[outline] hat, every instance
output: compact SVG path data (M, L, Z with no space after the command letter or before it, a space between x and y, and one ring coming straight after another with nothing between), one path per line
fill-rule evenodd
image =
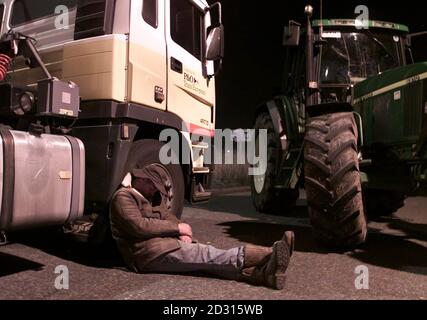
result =
M149 166L142 169L134 169L131 173L133 178L136 179L147 179L153 182L153 183L157 190L163 194L163 195L167 195L167 192L165 186L164 179L159 171L155 166Z

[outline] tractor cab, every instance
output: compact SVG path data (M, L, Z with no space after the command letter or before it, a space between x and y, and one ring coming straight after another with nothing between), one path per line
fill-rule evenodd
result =
M305 33L306 37L299 35L300 26L293 21L286 29L284 43L287 48L286 54L294 59L286 59L291 66L287 66L289 77L305 77L298 81L285 79L285 91L295 93L295 88L303 88L301 81L307 85L313 100L311 104L320 104L342 102L352 103L353 99L353 90L354 86L370 78L412 62L409 54L407 37L409 30L405 25L378 21L367 21L363 27L355 19L330 19L328 20L315 20L309 23L301 33ZM296 64L300 66L300 72L294 69ZM302 47L299 42L306 42ZM306 68L306 73L301 69ZM308 55L311 59L305 59ZM298 63L295 59L301 60ZM307 42L311 42L308 47Z
M360 82L389 70L406 65L406 35L409 31L407 27L402 25L384 22L369 21L369 29L357 29L356 20L318 20L313 22L313 27L318 30L319 47L318 60L314 65L322 103L333 102L350 102L352 88Z

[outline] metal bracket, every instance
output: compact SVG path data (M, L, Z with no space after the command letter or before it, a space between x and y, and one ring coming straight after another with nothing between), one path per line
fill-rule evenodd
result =
M364 145L364 136L363 125L363 121L362 117L359 113L355 112L353 112L353 113L357 119L358 120L359 138L360 147L363 147Z

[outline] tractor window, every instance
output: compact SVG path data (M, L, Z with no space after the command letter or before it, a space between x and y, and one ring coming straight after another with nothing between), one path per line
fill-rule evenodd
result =
M43 5L40 4L40 1L28 0L16 0L13 5L12 12L11 22L11 26L15 27L19 25L34 21L43 18L55 15L55 9L59 6L65 6L71 9L77 5L77 0L43 0Z
M344 33L332 38L326 39L327 43L322 46L321 79L322 84L354 84L398 66L398 59L396 42L396 38L391 35L379 35L369 31L365 33Z
M158 0L143 0L143 11L142 13L144 21L154 28L158 28Z
M187 0L175 0L171 2L171 36L174 41L189 52L198 59L201 60L201 49L202 25L203 13L196 7Z

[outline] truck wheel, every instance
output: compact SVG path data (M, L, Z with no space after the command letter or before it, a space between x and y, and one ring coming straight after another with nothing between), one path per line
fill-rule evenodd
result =
M160 150L165 144L156 140L142 140L134 143L131 149L127 166L128 171L138 168L139 170L149 166L155 166L164 178L165 187L168 192L166 199L166 204L171 214L175 215L179 219L181 218L184 205L185 189L184 174L183 176L182 166L173 164L167 165L161 164L160 157Z
M374 217L389 216L396 212L401 208L405 206L406 195L402 192L396 191L382 190L372 189L368 189L364 191L365 201L365 205L368 217Z
M357 142L358 144L358 132L353 113L339 113L310 118L307 124L305 142L305 182L309 212L315 238L324 245L345 248L354 247L365 242L367 235L367 226L363 203L361 183L359 168Z
M255 130L263 129L268 130L268 144L267 165L266 163L267 170L265 174L251 177L251 186L253 203L258 212L274 215L281 215L285 214L287 210L295 206L299 196L299 189L284 189L280 190L275 188L276 182L276 174L281 152L278 139L275 132L272 120L268 113L261 113L258 117L255 124ZM256 140L257 146L256 150L259 150L258 145L259 141L257 136Z

